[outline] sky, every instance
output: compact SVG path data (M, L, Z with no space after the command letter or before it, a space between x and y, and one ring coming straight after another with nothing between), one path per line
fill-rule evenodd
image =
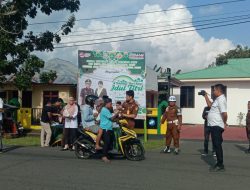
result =
M219 54L223 54L237 45L250 46L250 37L249 32L250 26L250 22L229 26L201 30L199 29L213 25L204 25L213 22L219 25L249 21L250 9L250 0L225 4L195 7L194 6L228 1L232 0L125 0L81 0L81 6L79 11L75 13L76 19L80 19L104 17L134 13L132 16L111 18L107 19L93 19L76 22L72 34L62 38L61 44L54 45L65 47L56 49L52 52L35 53L40 57L46 61L55 58L63 59L71 62L77 65L77 54L78 50L130 51L145 52L146 56L146 63L149 67L153 68L155 64L164 68L170 67L174 72L180 69L182 73L205 68L215 61L215 57ZM66 47L73 44L78 45L84 43L91 44L93 39L104 38L108 38L116 36L125 36L130 35L129 37L142 37L160 35L156 37L144 38L137 40L91 45L86 45L75 47ZM40 15L34 20L30 20L30 23L66 20L71 15L65 11L60 11L49 16ZM57 24L32 25L28 28L35 32L48 30L57 31L62 23ZM146 14L138 14L139 13L154 11L154 13ZM119 37L114 40L123 40L127 37ZM228 19L238 19L234 21L228 21ZM193 30L189 32L182 32L186 30ZM218 18L224 18L224 20L218 20ZM236 16L243 18L239 20ZM168 34L177 32L177 34ZM110 39L105 40L110 42Z

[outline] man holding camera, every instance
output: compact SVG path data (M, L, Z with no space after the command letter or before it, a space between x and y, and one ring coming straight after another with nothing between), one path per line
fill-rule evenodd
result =
M226 99L224 94L225 86L221 84L217 84L214 86L213 93L215 100L212 102L210 101L206 92L204 90L204 96L207 104L210 109L210 110L207 117L208 124L211 128L211 133L213 145L216 153L217 161L216 165L211 168L210 171L224 171L223 156L222 141L223 143L222 133L224 132L225 128L227 125L227 104Z

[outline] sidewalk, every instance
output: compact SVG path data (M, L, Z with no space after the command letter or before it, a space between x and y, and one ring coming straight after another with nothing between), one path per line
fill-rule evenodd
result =
M181 139L188 139L203 140L204 138L204 130L203 125L184 125L182 126L181 135ZM245 127L229 127L224 131L223 135L223 139L229 141L243 141L247 142L246 131Z

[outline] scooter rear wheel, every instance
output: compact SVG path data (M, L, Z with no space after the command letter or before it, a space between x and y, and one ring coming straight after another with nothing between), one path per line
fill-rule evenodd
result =
M90 158L90 157L93 153L89 150L81 145L82 144L83 144L88 147L91 147L92 145L93 144L89 141L85 139L83 139L78 142L80 143L75 143L75 156L76 154L77 158L82 159L86 159Z
M145 155L144 157L145 152L144 148L141 143L137 142L133 143L130 143L125 146L125 154L126 158L132 161L138 161L143 160L145 159Z

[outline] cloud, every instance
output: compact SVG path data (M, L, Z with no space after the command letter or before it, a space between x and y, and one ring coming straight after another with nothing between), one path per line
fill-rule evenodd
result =
M46 55L47 60L56 57L77 63L77 53L78 49L85 50L102 50L141 51L146 53L146 62L148 66L152 67L156 64L160 65L166 68L169 67L174 71L180 69L184 72L204 68L215 61L215 57L220 54L225 52L235 47L229 39L217 39L212 37L208 40L206 40L196 31L177 34L165 35L149 38L145 38L138 40L120 42L116 42L98 45L91 45L79 47L57 49L51 53L40 53L39 55L44 57ZM173 30L185 26L191 27L189 29L196 29L190 24L182 24L184 23L192 22L192 15L188 9L185 9L185 6L180 4L176 4L169 7L169 9L182 8L181 10L160 12L149 14L140 14L131 22L122 20L106 23L103 21L91 21L87 26L83 27L78 23L75 28L75 33L62 39L62 43L75 42L74 44L81 44L80 41L85 41L85 43L91 43L94 41L88 41L100 38L107 38L124 35L131 35L128 37L144 37L150 35L166 34L172 31L158 32L156 31L167 30L181 31L185 29ZM146 4L140 12L145 12L155 10L163 10L159 5L150 5ZM119 37L114 40L123 40L127 37ZM150 34L145 34L135 35L139 33L145 33L148 32L155 32ZM110 41L110 39L100 41ZM135 28L138 30L130 30ZM94 42L101 42L98 40Z

